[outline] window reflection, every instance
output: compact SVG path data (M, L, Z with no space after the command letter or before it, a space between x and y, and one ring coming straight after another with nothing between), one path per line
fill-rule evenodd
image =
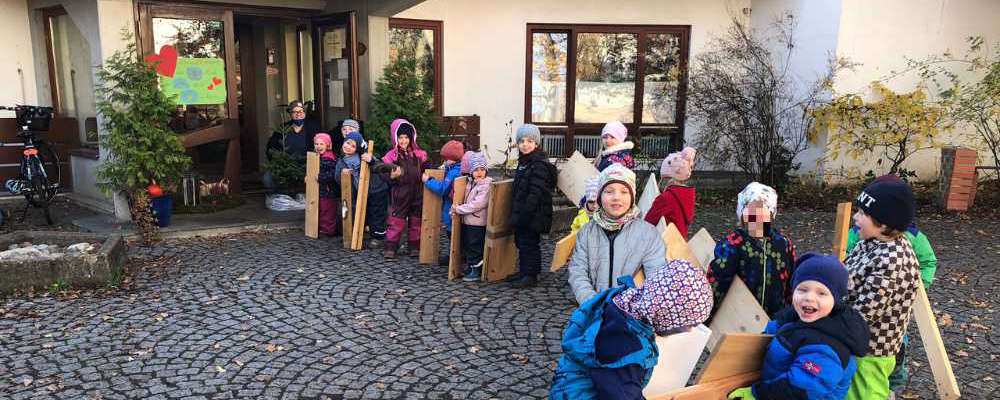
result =
M532 37L531 120L535 122L564 122L566 118L566 97L568 33L534 33Z
M603 123L613 120L629 123L633 122L635 95L635 75L637 60L637 35L624 33L580 33L577 37L575 122Z

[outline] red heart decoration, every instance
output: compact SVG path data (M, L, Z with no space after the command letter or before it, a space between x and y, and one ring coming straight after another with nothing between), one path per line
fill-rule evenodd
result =
M163 45L160 49L159 54L145 56L144 59L147 63L154 64L159 74L169 77L173 77L177 66L177 51L172 45Z
M220 85L222 82L222 80L218 77L213 77L212 81L214 85Z
M208 91L209 90L213 90L214 89L214 85L211 85L207 86Z

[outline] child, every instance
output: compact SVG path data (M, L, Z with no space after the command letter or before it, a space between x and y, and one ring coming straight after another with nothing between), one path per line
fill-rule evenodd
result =
M453 180L460 176L460 162L464 152L463 143L453 140L446 142L440 152L441 156L444 160L445 177L441 180L429 177L426 173L422 175L422 179L424 186L443 198L442 207L442 223L446 233L450 237L452 223L451 218ZM443 265L447 265L447 258L442 258L439 263Z
M910 317L916 289L920 278L919 263L911 245L903 233L914 220L914 199L910 187L904 183L879 182L866 187L855 200L858 211L854 216L854 223L859 226L860 240L844 261L852 284L848 296L848 303L864 317L869 324L871 336L869 354L858 359L858 367L846 399L885 399L890 395L889 376L895 367L896 359Z
M624 166L615 164L600 172L597 189L598 210L591 215L591 221L584 225L577 234L576 244L568 268L568 280L574 296L579 304L583 304L596 294L614 285L619 277L632 275L641 267L648 276L665 265L665 246L656 228L640 218L640 212L636 204L635 174Z
M777 314L775 319L768 323L765 333L775 335L765 356L761 379L750 387L740 388L730 393L729 399L741 398L745 400L792 399L827 400L844 399L857 367L856 357L861 357L870 350L868 325L858 312L842 302L848 288L848 273L835 256L808 253L799 258L793 280L794 291L791 305Z
M909 225L903 234L910 243L920 266L920 277L926 291L930 289L937 267L937 258L925 234L918 230L914 222ZM895 391L904 386L908 381L909 374L908 365L908 354L909 344L908 335L904 333L901 350L896 354L896 366L889 378L891 391ZM846 254L850 254L859 240L859 226L852 226L849 232ZM875 179L872 184L881 182L896 183L904 183L896 174L888 174Z
M630 275L619 278L619 285L602 291L580 306L571 316L562 338L562 353L550 392L550 400L600 399L642 399L642 390L649 381L659 356L654 335L667 335L684 331L705 321L712 307L711 291L702 271L684 260L674 260L667 266L649 274L643 286L636 288Z
M711 263L707 272L709 281L714 289L716 308L720 305L730 286L734 277L740 277L763 307L768 316L772 316L790 303L792 291L789 283L794 271L795 249L791 241L779 230L772 226L772 220L776 213L777 194L773 188L753 181L738 196L737 214L742 226L729 234L715 247L715 258Z
M696 152L693 148L687 147L680 152L672 153L665 158L660 169L661 179L668 181L668 186L655 200L644 219L654 226L658 224L661 218L665 219L665 224L673 223L686 241L689 235L688 228L694 217L695 197L695 189L687 186L693 167Z
M510 226L514 229L515 243L518 250L519 271L507 279L514 288L526 288L536 286L541 267L540 234L550 232L552 219L552 192L556 182L556 169L548 160L548 155L539 147L540 139L540 129L532 124L522 124L515 135L520 154L512 189L513 194L510 217Z
M462 251L465 256L469 272L465 274L464 281L478 281L481 277L486 228L486 215L492 178L487 176L486 156L482 153L473 153L467 158L472 174L472 181L466 186L465 202L453 208L453 213L462 217Z
M406 119L395 119L390 126L390 131L393 148L381 159L384 163L398 166L390 173L391 185L391 211L388 220L388 228L384 255L386 259L395 259L403 231L407 231L409 253L411 257L418 254L420 237L422 205L423 185L420 179L427 159L427 153L418 147L415 127Z
M602 130L601 137L603 141L604 147L598 159L597 170L602 171L610 165L615 163L620 164L629 169L635 169L635 163L632 155L632 151L634 144L630 141L626 141L627 133L627 129L620 121L613 121L606 124Z
M351 202L356 206L357 195L360 176L361 161L368 162L370 166L370 176L366 211L365 224L370 230L371 236L370 248L377 248L381 246L381 242L385 237L386 225L386 217L389 199L388 186L380 174L374 173L373 168L382 163L368 154L358 155L358 149L365 147L361 145L364 141L360 134L352 132L346 136L342 146L343 156L337 162L335 170L335 180L340 184L342 171L351 171L353 192L354 197Z
M338 205L334 200L335 196L331 185L336 181L335 177L336 173L336 158L332 150L332 138L326 133L319 133L314 136L314 149L316 153L320 154L320 170L316 179L319 183L319 233L325 236L335 236L340 233L337 222L340 220L337 215Z
M360 134L360 123L353 119L344 119L341 125L341 132L342 136L346 139L349 134L353 132L356 132Z
M580 209L577 215L572 222L571 227L571 233L575 234L577 232L588 222L590 221L590 215L598 209L597 203L598 177L592 177L586 181L586 188L585 195L580 201Z

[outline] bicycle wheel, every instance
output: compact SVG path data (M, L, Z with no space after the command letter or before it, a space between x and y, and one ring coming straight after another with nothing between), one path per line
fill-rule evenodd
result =
M38 207L45 207L57 193L61 177L61 173L58 162L58 158L52 150L43 143L35 143L38 150L37 158L30 158L27 167L32 175L29 184L30 190L25 193L26 200L33 206Z

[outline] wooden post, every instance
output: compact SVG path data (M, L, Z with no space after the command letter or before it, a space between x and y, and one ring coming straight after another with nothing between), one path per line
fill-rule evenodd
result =
M761 375L760 370L743 374L737 375L714 381L695 385L676 390L669 393L653 397L647 397L648 400L726 400L729 393L734 390L743 387L749 386L760 379Z
M305 183L306 189L306 199L305 226L305 236L312 238L318 238L319 198L319 182L317 181L320 165L320 155L314 152L308 152L307 157Z
M575 247L578 232L572 232L557 242L555 248L550 268L551 273L557 271L569 262Z
M713 348L711 354L695 380L695 384L706 383L749 372L760 371L763 367L764 358L770 343L773 339L773 335L757 333L728 333L723 335Z
M461 273L462 257L461 239L462 215L452 215L452 225L450 243L448 279L451 280L458 278ZM466 190L469 183L469 178L465 177L460 177L453 181L454 194L452 208L464 203Z
M833 252L841 262L846 258L847 245L849 233L851 226L851 221L852 205L850 202L838 203L837 209L834 234Z
M512 202L513 180L506 180L499 182L492 182L487 211L487 221L486 238L484 252L484 260L483 279L490 282L504 279L515 273L517 268L516 257L517 252L514 244L513 229L509 224Z
M360 167L358 191L357 196L357 203L354 211L353 228L351 242L351 250L361 250L363 242L367 204L368 190L370 183L370 167L368 162L362 162ZM368 148L366 154L371 155L374 145L373 141L368 141Z
M437 264L439 256L439 248L442 206L443 198L433 192L425 186L423 190L423 197L421 221L421 232L419 256L419 264ZM445 171L438 169L428 169L423 172L433 178L439 180L444 179Z
M938 326L922 281L918 280L918 284L913 309L914 315L932 374L938 391L938 399L947 400L958 399L961 395L949 359L948 355L939 331Z
M343 247L349 249L351 246L351 242L353 231L353 181L353 177L351 171L341 171L341 211L342 225Z
M708 347L711 351L726 333L758 333L762 332L770 320L765 311L740 277L734 277L730 287L715 314L709 327L712 331L712 335L709 340Z

